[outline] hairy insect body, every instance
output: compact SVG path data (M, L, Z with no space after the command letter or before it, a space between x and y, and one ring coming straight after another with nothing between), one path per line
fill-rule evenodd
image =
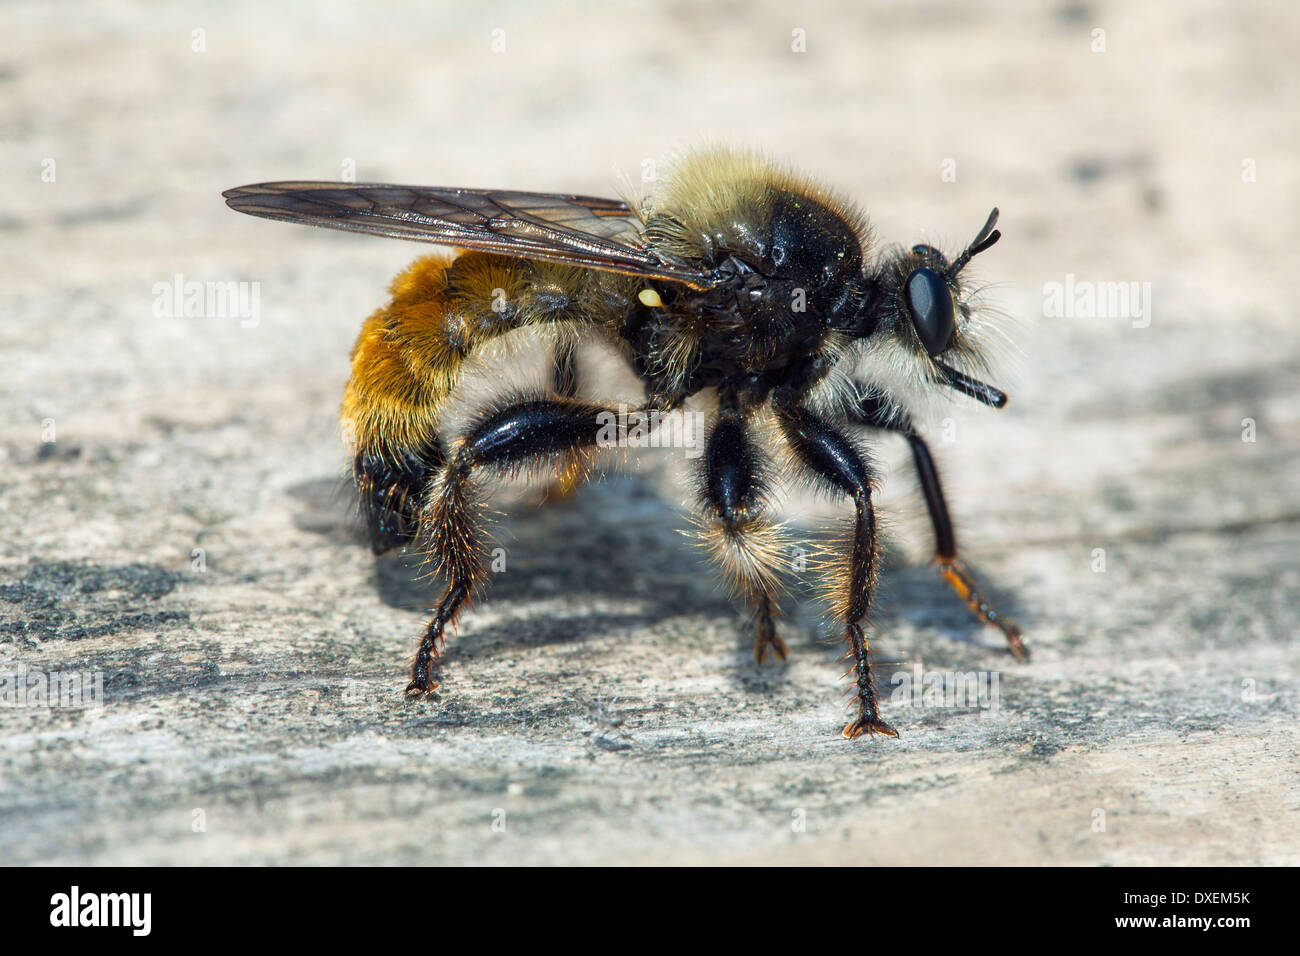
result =
M352 352L352 375L347 385L342 412L360 448L382 454L419 448L435 441L443 407L460 380L466 362L488 342L508 332L532 326L599 323L627 301L606 302L607 277L554 264L468 251L455 257L433 255L418 259L392 282L390 303L367 318Z
M444 408L459 383L467 363L490 341L526 327L610 326L626 311L633 280L549 263L470 251L454 256L433 255L419 258L392 282L390 303L367 318L352 352L352 372L343 397L342 418L355 446L354 476L376 554L411 542L420 526L421 495L447 461L440 430Z
M996 209L975 239L951 261L929 244L877 253L863 215L827 190L749 153L720 149L685 156L666 185L639 206L581 196L379 185L270 183L227 191L229 204L249 214L459 247L458 255L420 258L393 281L391 302L366 320L353 351L342 416L355 444L354 475L375 551L416 542L447 586L417 651L407 695L416 699L435 689L439 653L449 626L487 578L489 543L478 475L547 469L568 489L586 477L613 409L584 397L573 346L598 339L622 355L643 381L645 412L670 411L701 392L710 418L697 478L698 538L754 615L754 658L787 657L787 646L777 634L784 540L770 510L775 477L788 473L852 503L852 528L823 564L824 585L848 648L858 712L843 735L896 734L879 714L866 629L880 557L871 460L855 429L891 430L909 440L935 529L937 564L948 583L982 620L1003 630L1014 653L1025 655L1017 627L993 611L959 563L947 508L929 449L912 423L898 386L945 386L1000 408L1006 396L961 370L982 368L980 312L958 277L971 258L997 241ZM492 342L526 328L556 333L551 388L516 391L473 414L452 442L443 418L469 364Z
M681 173L661 202L647 210L645 230L646 246L662 254L702 263L718 280L705 291L655 282L665 315L654 318L650 337L630 335L635 349L661 360L649 369L651 380L671 400L714 386L734 391L758 404L778 385L809 386L825 374L824 341L863 301L867 288L862 269L869 234L859 214L815 185L792 176L773 177L770 170L755 168L744 158L707 156Z

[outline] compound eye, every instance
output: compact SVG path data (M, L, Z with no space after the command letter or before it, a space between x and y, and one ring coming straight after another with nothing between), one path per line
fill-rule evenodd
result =
M916 333L930 356L939 355L950 346L955 333L955 316L952 296L945 278L927 266L912 271L906 282L904 296Z

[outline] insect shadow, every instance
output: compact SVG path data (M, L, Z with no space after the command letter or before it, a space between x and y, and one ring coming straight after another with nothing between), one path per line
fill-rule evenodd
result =
M488 591L493 607L506 612L508 620L487 624L470 618L448 643L443 660L448 663L499 654L519 646L570 643L611 631L645 629L684 618L713 620L709 641L733 643L732 682L750 691L771 692L785 683L784 667L754 664L748 619L719 582L702 552L685 534L691 527L688 513L642 474L612 473L583 487L573 497L537 506L538 493L504 486L493 500L493 572ZM991 635L948 592L932 569L907 560L888 536L885 543L879 604L873 614L876 658L882 669L904 664L923 655L941 657L946 646L954 658L997 649ZM782 631L794 655L815 655L834 668L843 654L843 641L817 591L816 565L799 561L800 551L825 539L825 522L793 521L790 525L791 549ZM365 531L357 517L350 482L324 479L299 486L291 492L305 508L294 518L297 526L358 547L367 547ZM380 599L388 606L423 614L440 598L440 586L417 555L393 551L375 560L373 584ZM904 619L925 635L921 645L901 645L890 638ZM599 613L568 614L562 610L576 599L603 604ZM1014 595L994 587L994 597L1016 610ZM512 610L543 605L522 623Z
M447 646L442 660L449 663L520 645L567 643L600 634L641 629L703 614L729 620L736 615L728 595L716 585L704 557L680 531L689 527L687 515L661 495L646 477L613 473L600 482L589 483L570 498L537 506L537 494L502 488L493 501L491 576L485 594L494 610L504 611L510 619L492 624L475 624L473 616ZM440 585L417 555L393 552L376 561L375 582L380 598L390 606L427 612L440 598ZM599 613L565 613L578 604L599 604ZM523 621L512 611L536 607Z

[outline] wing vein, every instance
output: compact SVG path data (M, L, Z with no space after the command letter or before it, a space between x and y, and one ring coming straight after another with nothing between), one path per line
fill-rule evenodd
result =
M714 284L713 274L699 263L666 259L644 245L634 211L621 201L574 195L375 184L343 184L319 182L289 181L248 185L223 192L230 208L258 217L564 263L595 269L637 275L704 288Z

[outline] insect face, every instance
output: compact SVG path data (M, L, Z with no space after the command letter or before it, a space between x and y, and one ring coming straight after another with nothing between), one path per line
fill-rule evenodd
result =
M961 286L959 274L972 257L997 242L1001 234L993 228L999 215L995 208L974 241L952 262L936 247L924 243L887 254L878 265L876 292L863 307L869 318L861 323L870 333L891 336L896 345L913 353L922 369L929 368L932 379L997 408L1006 404L1006 394L951 367L940 357L948 355L974 357L962 331L974 311Z

